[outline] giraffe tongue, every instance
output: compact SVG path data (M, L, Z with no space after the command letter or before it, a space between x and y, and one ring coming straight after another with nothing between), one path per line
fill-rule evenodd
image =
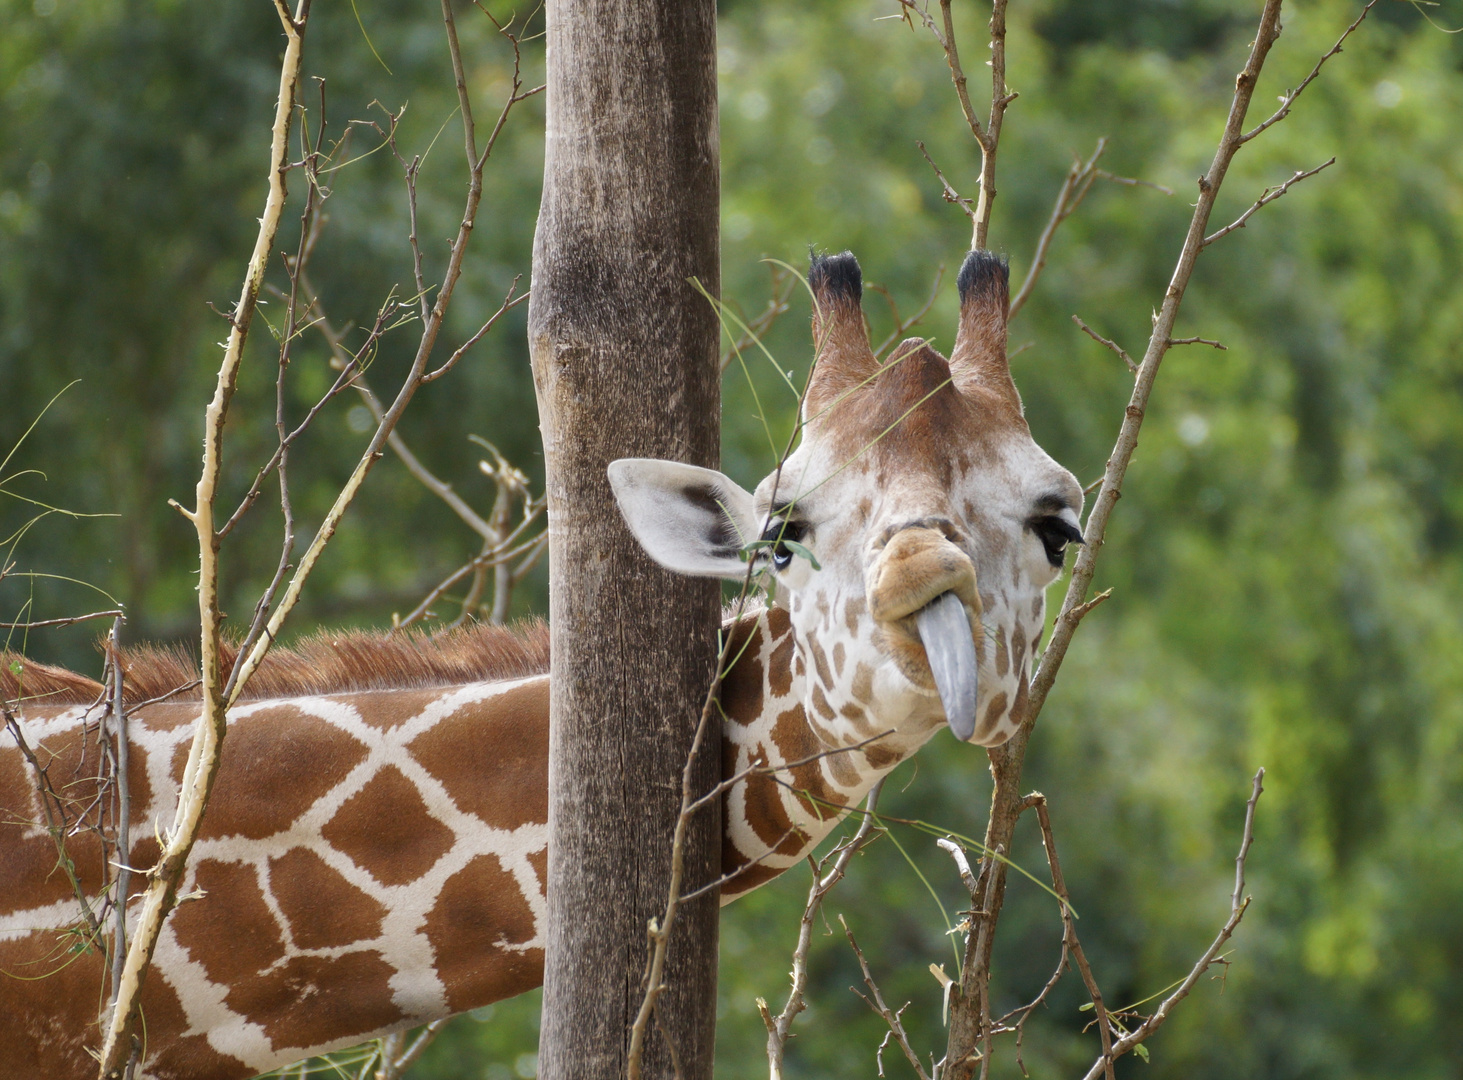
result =
M945 592L916 613L916 624L950 728L960 741L969 741L975 732L978 679L977 659L969 620L963 605L953 592Z

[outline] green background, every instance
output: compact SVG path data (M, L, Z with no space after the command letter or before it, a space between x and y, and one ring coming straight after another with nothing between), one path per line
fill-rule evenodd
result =
M1026 783L1047 793L1083 940L1109 1003L1143 1000L1184 974L1224 920L1250 774L1268 768L1248 882L1255 897L1222 981L1205 980L1151 1045L1151 1063L1126 1059L1118 1073L1162 1077L1450 1077L1463 1075L1463 347L1463 47L1409 5L1385 0L1285 122L1243 150L1226 180L1213 225L1231 221L1266 187L1335 155L1339 160L1203 255L1177 332L1221 339L1229 349L1180 348L1165 362L1095 581L1115 596L1084 623L1031 746ZM10 448L50 398L74 379L6 470L38 469L6 490L100 518L42 520L15 549L16 568L94 582L128 605L132 640L187 640L194 618L195 538L165 499L190 500L224 323L204 305L232 303L258 217L281 38L271 5L177 0L2 0L0 43L0 447ZM1100 181L1058 236L1040 290L1012 326L1013 368L1036 439L1087 483L1101 474L1131 384L1121 363L1075 329L1072 313L1138 353L1170 274L1259 6L1222 0L1019 0L1011 5L1008 83L1022 94L1007 113L991 242L1021 279L1066 168L1108 136L1107 169L1171 187L1176 194ZM954 320L953 276L970 234L913 145L918 138L965 195L979 167L936 43L874 0L736 0L721 7L724 298L750 315L769 295L767 257L802 263L809 245L856 251L866 274L909 312L947 275L922 332L948 348ZM390 457L374 473L313 580L292 627L384 624L475 551L474 537ZM316 3L305 68L326 78L330 128L406 103L402 147L425 152L455 104L436 4L356 0L378 63L348 5ZM481 508L491 494L468 434L490 438L542 488L522 307L449 377L421 391L401 427L414 449ZM938 986L926 968L955 958L938 905L891 841L861 857L827 908L847 917L920 1048L943 1048ZM314 273L333 321L359 326L410 272L400 167L382 151L337 174ZM765 1076L758 994L780 1005L807 874L796 870L724 913L718 1074ZM493 157L471 256L444 343L456 347L528 268L542 164L542 97L515 112ZM848 989L858 972L841 936L818 934L789 1076L873 1076L881 1024ZM983 754L940 736L888 786L884 809L967 833L982 831L989 787ZM421 1079L532 1076L537 1000L533 994L457 1020L412 1075ZM1060 927L1050 897L1014 876L994 965L998 1010L1033 996L1056 964ZM365 443L353 402L340 399L302 442L292 478L303 534L310 534ZM229 428L225 502L240 495L273 442L273 341L258 323ZM1290 8L1255 101L1256 118L1329 47L1360 5L1312 0ZM1037 1077L1078 1075L1097 1052L1072 974L1027 1025L1024 1064ZM438 280L464 192L459 136L450 124L427 156L420 187L429 280ZM243 618L277 560L278 511L265 499L223 551L225 609ZM750 487L773 460L746 378L734 364L725 390L724 469ZM469 6L459 10L480 127L506 89L511 54ZM84 587L16 575L0 583L0 617L48 617L106 605ZM11 640L38 658L96 670L90 626ZM951 912L959 906L959 881L926 836L895 833ZM298 416L330 380L319 341L305 336L297 352L290 409ZM803 298L766 337L782 368L803 370L810 355ZM982 7L957 0L959 36L977 102L985 97ZM775 434L789 429L792 399L764 359L751 368ZM384 391L405 369L415 333L388 337L371 378ZM1016 861L1040 869L1035 822L1022 822ZM11 534L35 508L0 498L0 534ZM889 309L873 290L865 298L875 341L890 331ZM518 614L545 609L541 572L514 599ZM542 79L542 40L524 45L527 80ZM1427 8L1441 26L1463 24L1463 7ZM994 1074L1019 1076L1008 1039Z

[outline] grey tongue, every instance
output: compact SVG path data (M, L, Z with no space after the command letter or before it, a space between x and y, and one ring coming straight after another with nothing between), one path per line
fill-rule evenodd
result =
M960 741L969 741L975 732L978 679L977 658L969 621L963 605L953 592L945 592L916 613L916 626L927 655L937 689L952 732Z

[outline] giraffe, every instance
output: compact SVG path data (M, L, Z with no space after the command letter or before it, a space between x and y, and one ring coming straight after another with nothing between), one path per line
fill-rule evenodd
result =
M724 795L723 903L762 885L802 859L882 777L948 724L958 740L994 747L1022 724L1031 662L1044 626L1044 589L1058 576L1067 544L1080 542L1081 486L1033 442L1006 361L1007 265L980 250L969 254L958 277L960 320L950 360L915 338L878 363L861 317L861 272L851 253L815 258L810 271L818 356L803 407L803 441L781 468L750 494L720 473L667 462L628 459L611 465L610 482L628 525L652 558L676 572L741 578L748 556L775 581L771 604L749 608L724 623L737 659L721 681L724 774L739 778ZM272 653L230 715L219 779L183 888L184 901L165 925L143 993L147 1051L138 1075L163 1080L232 1080L511 996L540 984L546 927L548 647L546 627L534 621L512 629L478 626L435 636L323 635ZM79 905L58 864L30 766L10 737L0 744L0 1055L5 1077L66 1080L93 1076L105 957L75 946ZM197 678L186 659L152 649L126 654L133 868L146 869L158 855L157 823L170 821L198 702L179 690ZM0 670L0 697L74 818L96 808L95 743L101 686L75 673L8 656ZM68 847L81 888L95 897L104 882L97 839L79 831Z

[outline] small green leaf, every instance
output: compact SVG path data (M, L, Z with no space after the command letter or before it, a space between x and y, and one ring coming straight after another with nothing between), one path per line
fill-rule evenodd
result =
M13 660L9 666L12 674L18 677L22 675L23 671L23 664L18 660Z
M782 545L795 554L808 560L815 571L821 570L821 567L817 560L809 549L800 543L792 540L783 540Z
M1138 1043L1134 1045L1134 1051L1145 1063L1149 1063L1149 1052L1146 1046L1142 1043Z

